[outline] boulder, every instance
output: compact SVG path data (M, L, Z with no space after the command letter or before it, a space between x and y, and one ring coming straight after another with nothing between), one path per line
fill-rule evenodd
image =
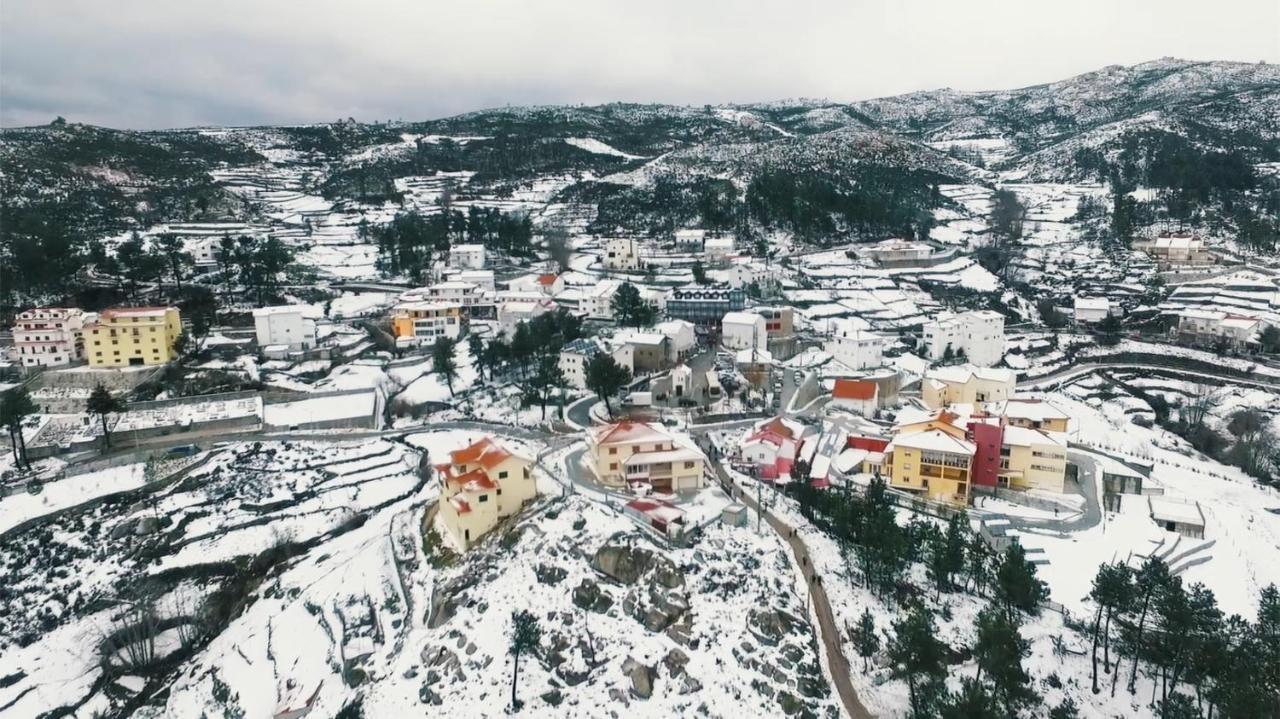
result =
M654 683L657 675L655 669L639 662L628 655L622 666L622 672L631 680L631 695L641 699L647 699L652 695Z
M613 600L609 595L601 591L597 583L590 579L584 579L574 590L572 596L573 603L580 608L599 613L604 613L612 606Z
M144 516L139 518L135 526L134 533L140 536L154 533L161 528L161 523L158 517L152 516Z
M110 539L121 539L129 535L134 533L134 526L137 520L126 520L120 522L115 525L109 535Z
M760 643L771 646L775 646L786 636L794 632L800 624L800 620L788 612L778 609L771 610L753 609L748 613L748 629Z
M561 567L555 565L541 564L535 568L535 576L540 583L552 585L557 584L567 576L567 571Z
M615 581L625 585L635 584L654 564L654 555L651 551L641 548L617 545L605 545L598 550L592 560L592 567Z
M663 660L663 665L667 668L668 674L675 678L685 673L685 668L690 660L687 654L677 648L671 649Z

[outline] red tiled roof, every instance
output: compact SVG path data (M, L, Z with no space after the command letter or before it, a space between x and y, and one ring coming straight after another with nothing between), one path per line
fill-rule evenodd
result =
M542 285L550 285L554 284L558 277L558 275L554 274L541 274L538 278L538 283Z
M486 437L463 449L450 452L451 464L462 465L476 463L487 469L491 469L511 457L511 453L488 437Z
M794 433L791 427L780 417L776 417L761 428L761 432L766 431L771 431L786 438L790 438L794 439Z
M876 398L877 386L874 382L861 380L837 379L833 388L832 397L839 399L862 400L870 400Z
M669 439L668 435L647 424L625 420L612 425L606 425L595 430L595 440L597 444L632 441L649 441L657 439Z
M451 504L459 514L469 513L471 510L469 503L463 495L455 495L449 499Z

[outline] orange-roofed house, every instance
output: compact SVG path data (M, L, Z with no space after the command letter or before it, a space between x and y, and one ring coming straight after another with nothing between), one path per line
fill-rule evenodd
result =
M440 483L439 519L458 547L469 548L503 519L518 513L524 504L536 496L535 483L531 475L532 460L511 451L493 439L486 437L464 448L450 452L449 462L435 466Z
M657 492L667 493L695 491L705 486L705 456L685 440L679 439L660 425L628 421L594 428L588 432L588 453L600 482L614 486L647 486Z
M879 388L877 383L869 380L837 379L834 385L830 407L845 410L864 417L874 417L879 401Z

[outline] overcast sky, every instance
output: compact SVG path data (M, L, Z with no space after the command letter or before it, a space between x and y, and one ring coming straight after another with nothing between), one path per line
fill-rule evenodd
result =
M419 120L511 104L595 103L625 101L699 104L818 97L847 101L942 87L970 90L1010 88L1051 81L1112 64L1130 64L1161 57L1280 62L1280 0L879 0L737 0L451 0L334 2L329 0L124 0L120 1L4 0L0 2L0 125L44 124L59 114L71 121L135 128L320 122L342 118Z

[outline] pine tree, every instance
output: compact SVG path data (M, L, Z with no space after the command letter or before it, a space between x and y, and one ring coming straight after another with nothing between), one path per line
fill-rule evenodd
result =
M906 615L893 623L894 636L887 646L888 657L893 667L893 678L906 680L908 684L912 716L919 719L932 716L945 687L947 647L937 638L931 610L917 602L910 609Z
M442 377L446 382L451 398L454 394L453 382L459 372L455 356L456 340L445 336L440 336L432 346L432 359L433 371Z
M965 549L965 565L964 570L973 584L974 591L981 596L989 578L990 572L989 567L992 551L980 534L972 533Z
M38 406L33 402L26 388L21 385L4 393L0 401L0 423L8 430L14 455L16 467L25 467L28 471L31 467L26 448L23 427L26 417L36 414L39 410Z
M1073 699L1066 697L1063 701L1049 711L1048 719L1078 719L1079 715L1077 706Z
M980 612L977 618L977 640L973 649L978 668L978 681L984 676L991 682L994 694L1004 706L1006 715L1015 716L1021 707L1038 699L1030 684L1031 679L1021 662L1030 652L1029 642L1020 636L1018 622L1019 613L1007 611L1004 606L992 605Z
M1100 638L1104 646L1104 671L1109 672L1111 668L1110 655L1110 628L1114 614L1130 604L1133 592L1132 571L1127 565L1117 563L1101 565L1094 579L1090 597L1097 605L1092 633L1092 690L1095 694L1100 692L1097 681L1098 645Z
M864 673L869 671L869 660L880 648L880 639L877 633L874 619L869 609L864 609L857 626L853 629L851 638L858 653L864 660Z
M519 711L520 705L517 696L517 690L520 658L522 654L536 649L541 640L541 628L537 618L530 612L525 609L512 613L512 632L510 642L510 652L514 658L512 684L512 711Z
M99 416L103 433L105 447L111 448L110 433L107 423L108 415L124 412L126 408L125 401L113 395L101 384L97 384L91 393L86 406L89 413Z
M1026 559L1025 551L1015 539L1002 556L995 577L995 595L1008 613L1019 610L1032 615L1038 614L1040 603L1047 598L1048 590L1044 582L1037 578L1035 566Z
M1168 582L1170 578L1167 567L1160 557L1151 556L1146 559L1135 575L1135 588L1137 596L1141 598L1141 609L1130 645L1133 660L1127 686L1130 695L1135 693L1138 662L1142 653L1143 637L1147 617L1154 597Z
M470 334L467 338L468 350L473 363L477 370L477 375L482 384L485 382L484 367L485 369L484 354L485 349L483 340L478 334Z
M972 678L963 678L962 683L962 688L959 693L950 695L939 709L939 716L943 719L990 719L1000 714L998 704L982 683Z
M546 420L546 407L551 391L560 389L564 384L564 376L559 366L558 356L550 354L544 354L539 357L537 366L534 376L534 385L538 390L541 412L541 419Z
M623 367L607 353L601 352L592 357L588 362L585 369L585 381L588 388L595 393L605 404L610 417L614 417L610 402L610 398L629 383L631 379L630 371Z

